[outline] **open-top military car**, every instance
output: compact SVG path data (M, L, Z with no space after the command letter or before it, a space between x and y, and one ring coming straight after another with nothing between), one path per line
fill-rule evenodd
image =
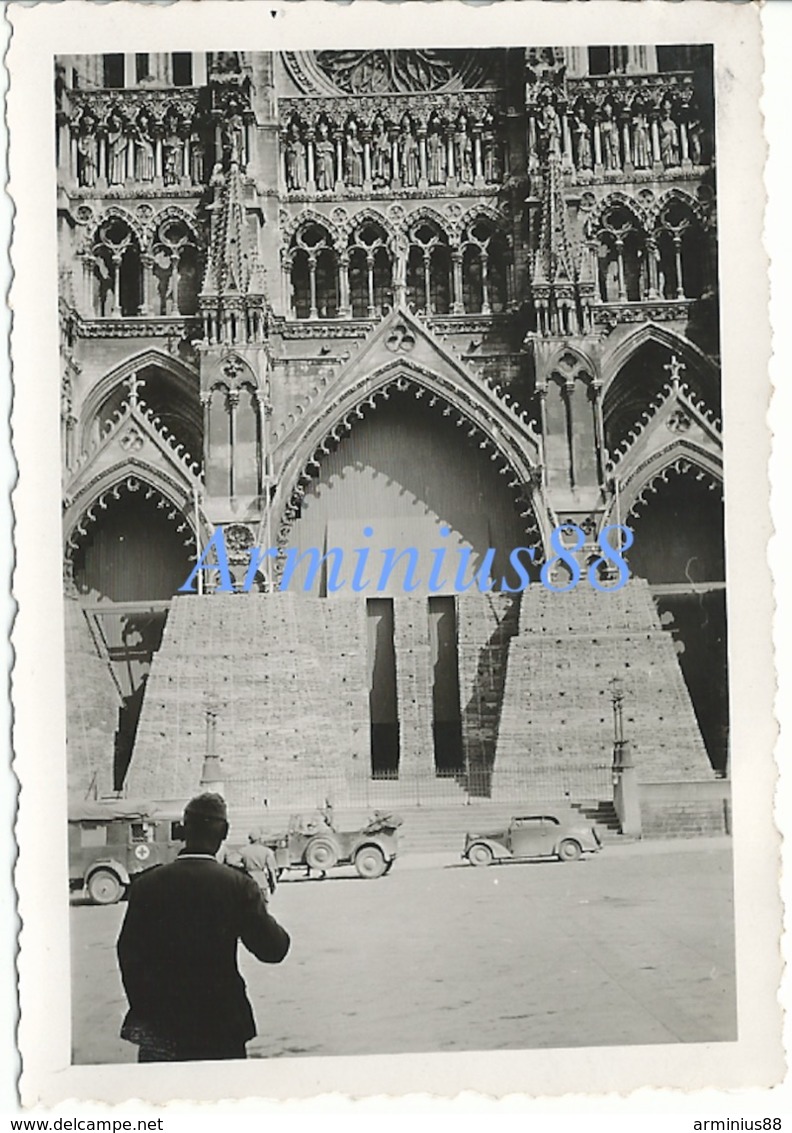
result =
M599 852L601 843L595 828L571 813L567 815L543 813L511 818L507 827L493 832L478 834L467 833L462 855L471 865L482 867L503 860L545 858L556 858L564 862L577 861L583 854Z
M149 803L119 800L107 803L85 801L71 802L68 809L69 857L69 890L83 890L92 901L99 904L113 904L122 898L135 875L155 865L173 861L183 844L181 817L163 812Z
M404 820L396 814L375 811L371 819L361 828L351 831L339 831L335 826L331 814L325 810L309 816L291 815L286 833L273 837L265 837L264 842L274 851L279 873L289 869L304 869L308 875L313 870L323 876L328 869L353 864L360 878L375 879L389 872L398 853L398 828Z

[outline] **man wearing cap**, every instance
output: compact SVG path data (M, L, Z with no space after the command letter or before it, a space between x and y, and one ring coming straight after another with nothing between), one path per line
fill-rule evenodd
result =
M263 830L253 830L248 835L248 844L238 851L238 855L241 867L254 879L259 886L266 900L276 890L278 868L275 854L264 842L265 835Z
M246 1042L256 1034L253 1014L237 964L238 940L262 962L277 963L286 957L291 939L268 912L260 888L250 876L219 863L215 857L228 832L226 804L220 795L207 793L190 800L184 812L185 846L174 862L142 873L130 888L128 907L117 945L120 972L130 1006L120 1035L139 1046L138 1062L246 1058Z

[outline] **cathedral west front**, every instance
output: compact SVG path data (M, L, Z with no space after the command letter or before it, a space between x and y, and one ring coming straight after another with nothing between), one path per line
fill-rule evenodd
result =
M199 785L210 736L230 805L238 807L417 806L560 799L594 805L612 800L615 714L629 741L637 779L657 814L708 793L729 772L712 49L700 45L125 54L59 57L56 74L69 789L81 796L186 799ZM383 586L334 587L334 564L410 549L427 564L440 545L472 568L486 561L494 586L482 589L452 569L414 587L394 568ZM617 587L601 557L603 529L628 527L630 582ZM316 549L317 566L306 586L281 587L290 549ZM224 548L228 571L195 569L211 540ZM524 548L531 584L509 585L512 549ZM559 530L583 576L578 585L553 539Z

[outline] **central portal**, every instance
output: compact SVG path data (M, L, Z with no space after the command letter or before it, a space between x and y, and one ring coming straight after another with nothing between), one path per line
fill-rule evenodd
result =
M319 473L305 494L300 517L291 530L289 542L297 550L341 548L347 582L357 561L355 550L369 545L369 568L364 574L370 585L357 588L368 597L378 593L386 595L444 593L467 589L477 565L491 547L495 552L490 573L496 590L508 566L510 550L525 543L525 528L504 477L480 446L481 434L470 425L456 426L457 414L409 391L393 391L385 403L370 411L322 462ZM383 548L393 548L396 554L410 549L380 586ZM443 565L428 587L434 548L446 549ZM318 575L312 593L327 596L327 574ZM410 559L417 563L411 580L407 573ZM352 593L349 584L338 595Z

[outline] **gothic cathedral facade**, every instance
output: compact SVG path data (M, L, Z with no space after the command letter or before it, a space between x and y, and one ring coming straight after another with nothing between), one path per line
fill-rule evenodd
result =
M699 781L727 774L726 636L712 51L703 45L72 56L58 59L56 82L69 778L75 793L182 799L198 786L210 717L230 803L241 806L501 799L608 797L615 703L619 701L642 783ZM600 591L584 581L608 525L630 528L629 584ZM552 533L575 526L583 582L561 593L571 573L559 562L554 593L534 573L557 553ZM409 549L385 585L338 586L338 562L362 564ZM318 566L300 587L283 588L283 554L288 548L315 549ZM178 593L219 531L234 592L218 570L202 571L194 593ZM534 557L530 586L508 584L512 548ZM430 589L399 571L438 561L448 551ZM482 592L471 572L484 561L494 583Z

